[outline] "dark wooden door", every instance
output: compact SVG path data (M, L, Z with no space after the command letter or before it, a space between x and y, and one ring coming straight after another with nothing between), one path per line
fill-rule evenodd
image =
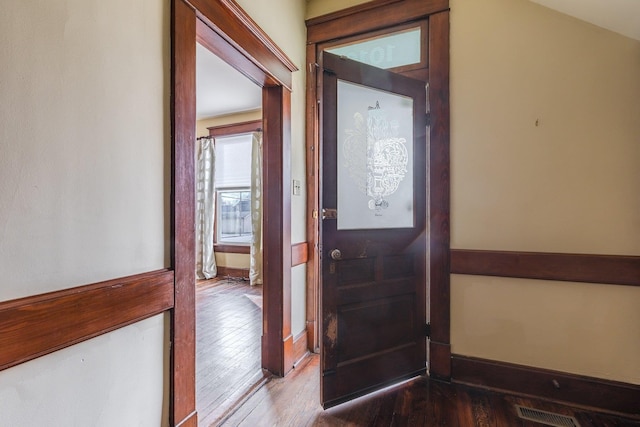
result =
M329 407L396 382L425 372L426 364L426 192L426 96L425 83L324 52L322 62L323 74L321 216L320 230L322 266L321 295L322 333L321 352L321 400L324 407Z

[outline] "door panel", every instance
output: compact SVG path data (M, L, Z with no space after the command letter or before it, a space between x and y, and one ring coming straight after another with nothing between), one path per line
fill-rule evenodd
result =
M323 53L322 166L321 203L324 213L320 231L322 266L321 294L322 334L321 401L325 408L400 380L424 373L426 366L426 338L423 334L426 314L426 116L425 83L333 55Z

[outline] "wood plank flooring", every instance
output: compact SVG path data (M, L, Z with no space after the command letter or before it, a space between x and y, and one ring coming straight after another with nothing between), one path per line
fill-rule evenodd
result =
M257 391L224 422L223 426L255 427L259 426L415 426L480 427L540 427L544 424L518 419L514 404L575 417L582 427L640 427L640 420L631 420L540 400L513 396L465 386L434 381L421 377L388 389L324 411L319 403L319 361L317 355L311 355L305 365L299 367L286 377L273 379Z
M545 401L498 393L466 386L432 381L422 377L323 411L319 403L319 359L317 355L310 356L285 378L268 378L262 373L260 360L261 352L262 311L249 297L262 295L262 289L237 280L221 279L198 282L196 295L197 313L196 398L200 426L218 425L247 427L276 426L374 426L520 427L539 427L543 424L517 418L515 404L575 417L582 427L640 427L640 420L627 419Z
M200 426L209 426L225 415L242 396L252 387L266 380L261 368L262 309L249 298L262 295L262 286L250 286L247 281L223 278L203 281L199 281L196 286L196 403Z

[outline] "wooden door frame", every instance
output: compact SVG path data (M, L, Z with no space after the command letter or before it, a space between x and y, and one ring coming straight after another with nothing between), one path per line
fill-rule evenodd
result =
M174 271L174 307L171 311L170 411L170 424L174 426L197 426L197 415L195 403L195 159L195 58L196 42L199 42L257 84L263 88L263 175L264 261L262 363L264 368L277 375L285 375L293 366L293 338L291 334L291 250L290 147L292 73L298 69L275 44L233 0L172 0L171 25L171 117L172 121L171 208L171 264Z
M449 0L378 0L312 19L307 21L307 101L306 135L307 147L307 239L309 243L309 254L307 272L307 329L309 348L316 351L319 347L318 296L321 263L319 256L319 222L320 172L319 146L321 135L319 115L320 89L317 84L318 67L313 65L317 62L320 45L329 41L372 32L409 22L428 19L428 53L429 103L431 115L428 152L425 161L428 168L428 261L428 272L431 332L429 344L429 374L434 377L449 380L451 376L450 318L450 154L449 75Z

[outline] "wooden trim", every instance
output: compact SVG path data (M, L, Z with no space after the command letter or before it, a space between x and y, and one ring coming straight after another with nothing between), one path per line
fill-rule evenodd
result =
M196 23L197 33L197 42L204 46L210 51L220 58L225 58L225 62L250 80L262 87L264 86L277 85L277 81L264 73L261 67L256 64L249 58L243 55L238 55L238 50L221 35L204 22L198 19Z
M291 250L292 254L292 258L291 262L293 267L303 264L307 263L308 259L308 244L305 242L292 245L292 249Z
M263 179L264 211L263 240L266 244L263 250L263 264L264 286L263 291L264 309L263 313L265 317L264 326L262 362L264 368L277 375L284 376L291 368L290 359L292 358L291 333L291 227L290 163L291 92L281 86L263 88L263 113L264 117L263 144Z
M217 266L217 276L215 277L222 278L226 277L241 278L249 278L249 269L245 268L237 268L221 266Z
M178 424L177 423L176 427L198 427L198 419L197 412L194 411Z
M339 13L311 19L307 21L307 43L318 43L334 39L347 37L388 27L393 25L423 18L449 9L449 0L399 0L401 1L377 2L372 9L370 5L356 6ZM357 19L353 18L357 13Z
M334 47L349 44L355 44L385 36L389 34L415 28L419 28L421 32L420 42L422 49L420 53L420 61L416 63L404 65L387 69L391 72L426 81L428 80L428 19L424 18L420 20L408 22L390 26L374 31L343 38L330 40L322 43L318 43L317 51L325 51Z
M451 250L451 273L458 274L493 276L592 283L640 286L640 256L623 256L545 253L492 251L469 250Z
M172 101L172 136L171 231L171 259L175 274L175 304L171 320L170 405L170 425L189 425L194 422L187 422L193 417L197 418L195 403L195 238L195 133L196 113L195 109L196 77L196 12L183 0L174 0L172 14L172 75L171 79Z
M250 246L244 245L238 245L218 244L214 244L214 252L225 253L249 254L250 254Z
M308 247L308 255L306 285L306 320L309 350L313 352L319 351L319 333L317 320L319 307L318 295L320 262L318 254L319 230L318 216L319 208L319 153L320 149L319 140L319 115L317 91L318 79L321 73L317 73L318 68L314 65L317 59L317 44L308 44L306 51L307 71L306 84L306 137L306 189L307 193L306 216L306 227Z
M560 401L602 409L622 414L640 415L640 386L631 384L583 376L567 373L501 362L458 355L452 355L452 378L453 382L485 387L556 401Z
M294 65L232 0L172 0L172 75L171 84L172 98L172 243L171 258L175 268L175 309L172 317L171 406L170 410L171 424L176 426L194 415L195 407L195 217L194 213L195 169L193 165L195 133L195 41L199 41L223 60L263 87L264 188L265 200L263 215L266 225L264 229L264 304L263 367L280 376L284 373L288 358L292 357L290 318L291 272L291 202L289 194L290 176L290 141L291 113L290 90Z
M438 379L449 380L451 376L451 346L447 343L441 343L430 340L429 343L429 373L432 378Z
M242 134L251 133L262 130L262 120L255 120L253 121L249 121L218 126L208 127L209 132L209 136L219 137L222 136L237 135Z
M258 51L262 52L266 55L266 50L279 60L279 65L286 67L288 72L284 72L290 78L292 72L298 71L298 69L292 60L290 60L287 56L273 41L234 0L220 0L224 5L228 11L232 12L235 19L241 23L244 31L249 31L253 37L257 38L258 44ZM274 75L277 70L277 67L272 66ZM226 30L225 34L230 34Z
M173 307L173 271L161 270L43 294L0 303L0 371L131 324L161 313Z
M196 9L199 18L219 36L236 50L241 53L244 58L257 66L276 82L292 91L292 78L291 73L297 70L296 66L287 56L253 20L241 8L234 0L220 0L216 1L204 0L190 0L191 5ZM242 69L236 68L240 71L244 73Z
M308 27L326 23L336 19L342 18L357 14L367 10L374 9L384 5L398 2L404 0L370 0L370 1L344 9L309 19L305 21Z
M429 162L429 224L428 228L430 249L429 262L430 286L431 340L441 346L448 346L450 342L450 172L449 63L449 11L429 16L429 98L428 102L431 108L432 123L430 127ZM447 378L450 374L450 359L444 357L440 362L431 365L430 374L440 378Z
M300 364L310 353L308 349L307 335L306 331L303 331L293 338L293 353L294 367Z

